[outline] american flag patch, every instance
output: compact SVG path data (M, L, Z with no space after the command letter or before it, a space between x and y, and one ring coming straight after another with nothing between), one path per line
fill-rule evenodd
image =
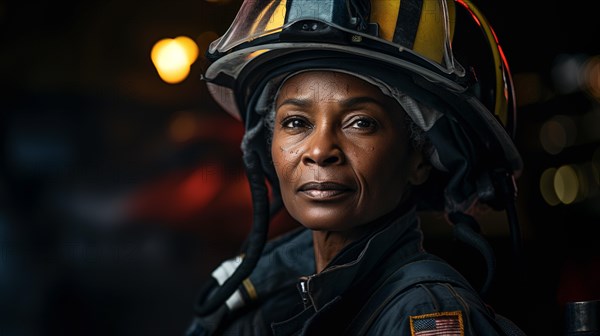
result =
M461 311L453 311L451 312L444 312L420 315L418 316L410 316L411 336L430 336L434 335L438 336L442 335L447 336L464 336L464 329L462 315Z

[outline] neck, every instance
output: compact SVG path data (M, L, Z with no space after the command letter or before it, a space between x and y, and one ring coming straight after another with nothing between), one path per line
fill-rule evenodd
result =
M361 227L359 228L347 231L313 231L313 244L315 256L316 270L319 274L341 250L350 243L358 239L364 235L366 228Z
M342 249L352 242L357 240L371 232L382 224L387 223L391 220L399 217L405 213L412 205L402 204L389 213L368 224L359 226L350 230L340 231L313 231L313 244L315 256L316 272L320 273Z

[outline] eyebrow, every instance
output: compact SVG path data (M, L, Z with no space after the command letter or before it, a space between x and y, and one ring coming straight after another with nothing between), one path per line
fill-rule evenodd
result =
M287 98L282 103L277 106L276 107L276 111L277 110L284 105L292 105L300 107L307 107L312 105L312 100L308 99Z
M349 108L357 105L371 103L371 104L375 104L383 108L385 108L385 104L379 100L371 97L369 96L361 96L359 97L355 97L344 100L340 102L340 105L344 108Z
M368 96L360 96L358 97L353 97L339 102L342 108L346 109L357 105L370 103L378 105L383 108L385 108L385 104L379 100ZM278 109L282 106L287 104L296 106L301 107L308 107L314 103L311 99L307 99L287 98L280 104L275 108Z

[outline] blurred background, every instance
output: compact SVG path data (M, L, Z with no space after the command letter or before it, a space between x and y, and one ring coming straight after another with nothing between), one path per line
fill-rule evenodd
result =
M250 226L250 197L241 163L239 147L243 126L220 109L208 95L200 75L206 64L204 53L210 41L224 33L240 5L240 0L179 0L167 2L122 0L118 1L0 1L0 154L0 335L146 335L181 335L193 317L193 304L199 288L214 267L237 252ZM514 1L476 1L494 27L511 66L517 96L518 116L516 141L523 154L526 169L516 182L519 190L518 210L524 242L525 275L515 272L505 214L489 211L479 214L483 228L497 252L498 272L488 299L497 311L511 318L530 335L562 335L564 303L571 301L600 299L600 240L597 233L600 220L600 20L590 1L524 2ZM476 282L481 279L481 264L472 251L452 240L449 225L437 214L424 214L423 225L428 234L425 246L444 255ZM284 212L275 218L270 233L272 237L296 226Z

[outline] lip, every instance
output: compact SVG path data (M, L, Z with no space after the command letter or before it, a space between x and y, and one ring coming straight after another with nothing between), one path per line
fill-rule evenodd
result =
M318 182L311 182L305 183L298 188L298 192L313 200L331 200L345 196L353 191L353 188L345 184L330 181Z

